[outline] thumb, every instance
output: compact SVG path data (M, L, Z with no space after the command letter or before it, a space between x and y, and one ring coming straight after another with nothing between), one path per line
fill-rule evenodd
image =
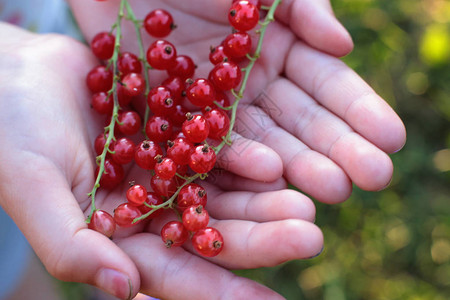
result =
M110 240L101 234L87 228L84 216L67 182L55 165L40 156L27 160L33 164L21 164L28 166L32 165L32 171L28 168L8 168L8 164L0 173L0 204L16 223L23 233L51 275L61 280L87 283L95 286L121 299L130 299L139 291L140 281L138 271L135 265L127 255L116 245ZM29 158L34 154L22 155L20 159Z

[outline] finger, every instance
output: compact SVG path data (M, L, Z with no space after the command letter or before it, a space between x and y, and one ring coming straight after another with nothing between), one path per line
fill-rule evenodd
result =
M223 190L236 191L247 191L258 192L273 191L287 188L287 183L285 179L281 177L273 182L265 182L257 181L253 180L230 173L221 169L213 169L208 175L205 183L209 185L217 187Z
M219 255L210 259L213 262L229 269L243 269L275 266L287 261L297 259L305 259L315 256L322 251L323 245L323 237L322 233L318 227L310 222L297 219L291 219L261 223L242 220L217 220L210 218L209 226L216 228L221 232L224 240L224 245L222 250ZM149 230L153 233L159 234L162 227L175 216L167 214L164 217L154 220L150 224ZM190 243L185 243L183 247L196 254ZM272 245L277 245L276 249Z
M320 50L335 56L343 56L351 52L353 48L353 42L348 32L336 18L333 13L331 6L328 0L317 0L313 1L307 0L283 0L277 10L276 15L277 20L289 26L296 35L310 45ZM263 0L262 3L269 6L274 0Z
M358 133L384 151L390 153L400 150L405 143L406 135L403 123L390 106L373 91L357 74L338 59L319 52L301 43L297 42L292 48L286 62L286 75L290 79L322 105L348 123Z
M263 100L254 104L258 105L283 128L298 138L312 149L319 152L328 157L341 166L355 184L366 190L378 190L385 187L391 180L393 170L390 158L382 151L353 131L350 126L320 105L290 81L281 78L268 87L266 97L258 97Z
M282 160L275 151L265 145L246 138L239 134L233 133L231 137L232 146L225 146L219 153L217 159L217 166L240 176L257 181L268 182L272 182L279 179L282 176L283 170Z
M139 288L139 275L134 264L127 255L110 240L101 234L87 228L84 216L66 181L53 164L31 153L21 153L19 156L22 164L15 163L2 166L8 172L1 172L2 187L0 197L2 201L2 205L15 221L49 272L55 277L61 280L87 283L95 286L121 299L126 299L136 294ZM10 168L14 166L24 165L28 167L20 168ZM31 171L28 166L33 166ZM32 170L38 170L38 174Z
M288 189L283 190L258 193L248 191L230 192L224 192L212 186L206 186L208 193L208 204L207 209L211 216L219 220L232 219L247 220L257 222L265 222L289 219L300 219L312 222L315 220L315 207L312 201L307 197L296 191Z
M352 189L351 181L341 167L321 153L312 150L297 138L277 125L263 110L252 105L242 106L238 113L237 122L238 132L246 136L247 138L256 140L266 145L276 151L283 161L284 169L284 175L287 180L302 191L310 195L321 202L330 203L335 203L344 201L350 196ZM257 99L256 102L269 101L270 99L262 95L263 99ZM275 113L281 113L278 109Z
M228 271L199 257L195 256L181 248L176 248L167 249L158 235L143 233L119 241L118 244L135 262L141 274L141 292L162 299L193 299L197 300L220 299L248 299L249 294L256 299L283 299L282 297L266 287L248 279L239 277Z

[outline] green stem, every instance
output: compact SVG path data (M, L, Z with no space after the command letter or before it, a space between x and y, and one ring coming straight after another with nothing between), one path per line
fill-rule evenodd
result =
M121 0L118 16L116 21L112 27L116 29L115 43L113 56L108 60L108 65L112 65L114 77L112 88L108 92L108 98L112 93L114 105L110 124L106 127L104 132L106 137L105 145L101 154L96 158L99 165L99 170L92 190L88 195L91 199L91 212L86 221L88 223L90 222L92 215L96 210L95 199L96 193L100 186L100 180L105 171L105 162L107 153L110 151L109 148L114 138L115 125L118 118L119 104L117 90L117 85L119 80L117 64L120 48L120 42L122 35L121 28L121 24L124 14L124 6L127 2L127 0Z

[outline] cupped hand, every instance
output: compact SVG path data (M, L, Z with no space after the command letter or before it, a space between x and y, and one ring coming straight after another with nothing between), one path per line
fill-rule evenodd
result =
M85 46L69 38L55 35L35 35L5 24L0 24L0 33L3 38L0 42L0 138L2 145L0 149L0 204L18 225L50 273L61 280L89 283L125 300L140 291L166 299L245 299L249 294L260 298L279 298L277 294L256 282L233 275L228 269L251 268L276 265L288 260L311 257L320 252L323 242L321 231L313 223L315 211L312 201L298 192L283 189L286 183L281 177L282 169L281 160L274 150L257 142L252 143L236 155L238 147L224 149L243 169L252 170L239 177L232 174L233 168L215 175L217 179L204 184L208 193L208 209L212 218L211 224L222 232L225 242L224 248L220 255L212 259L200 258L188 244L186 248L166 249L159 236L160 227L172 216L168 213L159 220L147 224L141 223L130 229L119 229L112 241L99 233L88 229L84 219L90 212L90 200L86 195L93 187L95 162L92 145L95 138L103 129L104 121L90 107L90 95L85 85L85 75L98 63ZM148 186L149 174L130 164L126 171L127 176L122 185L110 191L100 189L96 198L97 207L111 213L118 204L125 201L125 192L131 179ZM266 165L254 164L262 159L266 160Z

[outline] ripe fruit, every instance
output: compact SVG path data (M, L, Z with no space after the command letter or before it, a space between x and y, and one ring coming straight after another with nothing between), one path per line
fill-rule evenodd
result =
M222 44L224 47L224 53L232 59L245 57L251 50L252 43L251 38L248 33L244 32L238 32L230 34L226 37Z
M208 228L201 229L193 235L192 240L192 244L197 252L202 255L208 257L212 257L218 255L222 251L223 247L223 237L217 229L210 227L206 227Z
M113 148L113 152L111 155L113 161L119 164L127 164L131 162L134 158L135 152L135 147L136 147L134 143L131 139L125 137L119 139L115 141L112 148Z
M201 205L193 205L195 206L191 206L185 210L184 211L182 215L182 221L185 228L190 231L195 232L201 229L206 228L209 222L209 215L206 209Z
M145 131L149 139L156 142L165 142L170 139L173 130L172 128L172 124L167 118L159 116L152 116L148 121L145 128Z
M209 125L206 120L202 115L191 115L189 112L187 115L187 120L183 123L182 127L182 131L185 136L190 142L195 143L200 143L204 141L208 137L209 131Z
M195 172L203 174L209 172L214 166L216 162L216 155L214 150L206 145L198 145L194 150L191 156L189 164L190 168Z
M189 162L191 153L192 153L194 149L194 145L185 138L176 138L175 140L171 141L168 142L167 155L167 157L171 158L177 165L187 165Z
M88 228L96 231L103 234L104 235L109 238L111 238L116 228L116 224L112 216L108 213L102 210L96 210L92 215L90 222L88 224Z
M228 61L228 59L224 52L224 47L221 45L220 45L216 47L211 47L210 50L209 59L211 63L215 65L225 61Z
M141 123L141 119L137 112L133 111L124 111L119 113L118 118L118 122L117 127L118 131L124 134L124 135L128 135L130 136L136 134L140 129Z
M259 18L259 11L257 7L248 1L241 0L233 3L229 11L228 19L230 23L236 30L241 31L247 31L252 29L258 24Z
M151 89L148 95L147 100L148 105L150 109L154 115L166 117L172 115L175 111L176 107L176 103L174 102L172 94L169 88L162 86L158 86Z
M195 183L191 183L183 187L178 194L176 202L177 208L180 212L182 212L191 206L196 206L201 205L205 207L207 203L207 194L205 189L201 186Z
M177 183L174 177L170 179L166 180L167 179L163 179L156 175L153 175L150 181L151 187L156 194L160 196L167 197L171 197L177 190Z
M116 163L110 159L105 159L104 170L104 171L100 180L100 186L105 188L108 189L112 189L119 185L122 181L123 180L125 175L124 172L122 165ZM99 171L99 167L97 167L95 173L97 177L97 175Z
M212 69L210 73L209 78L216 88L223 91L227 91L236 88L240 84L241 78L241 70L239 66L230 60L229 62L223 62L218 64Z
M106 92L98 92L100 93L95 93L92 97L91 104L93 109L100 114L111 114L114 104L112 97L108 97L108 96Z
M88 73L86 78L86 82L88 87L91 92L96 93L101 92L105 92L109 91L112 87L113 83L113 75L111 71L105 67L103 66L97 66Z
M90 44L93 54L98 58L102 60L106 60L111 58L113 54L114 50L115 40L115 36L107 32L100 32L93 38Z
M222 110L218 108L212 109L207 107L204 113L204 117L208 123L210 128L208 137L213 139L220 140L227 135L230 125L230 120L227 114Z
M149 140L145 140L139 144L136 150L135 155L135 161L138 166L144 169L149 170L154 169L156 163L155 156L160 155L164 154L160 146L154 142Z
M118 59L118 69L122 76L123 76L130 73L141 73L142 71L142 65L138 58L135 54L128 52L124 52L122 53L121 53Z
M150 12L146 17L144 21L144 27L148 34L154 37L162 38L170 34L172 30L176 28L173 22L173 18L172 18L171 14L164 10L161 9L157 9Z
M212 104L214 100L215 96L215 91L213 86L209 80L202 78L197 78L186 90L186 95L189 101L194 105L201 107L207 106Z
M114 219L117 225L121 226L122 227L129 227L134 225L137 223L133 223L134 219L141 217L142 213L140 211L137 207L132 205L129 203L123 203L118 206L114 211Z
M174 66L171 68L167 70L168 74L171 76L176 76L181 78L182 79L192 78L194 74L196 66L193 61L189 56L183 55L181 55L176 58L176 62Z
M147 51L147 60L151 67L155 69L162 70L167 70L175 66L176 62L177 53L175 47L169 42L162 40L157 40L151 44Z
M155 166L155 174L161 178L161 179L166 180L172 179L175 175L177 171L177 166L171 158L167 158L156 157L157 162Z
M185 242L187 241L189 235L188 231L184 228L183 223L182 223L178 221L172 221L166 224L165 224L161 230L161 235L162 239L166 246L168 248L180 246Z
M147 204L156 206L162 204L164 201L160 196L153 192L148 192L147 198L145 202ZM138 207L140 211L141 211L143 215L146 214L151 211L151 208L145 205L142 205ZM157 217L162 214L163 210L159 208L159 210L154 211L148 218L152 219Z
M122 80L123 88L123 93L128 96L130 97L134 97L138 96L144 92L145 88L145 80L143 76L141 74L137 73L128 73L128 74L124 76Z
M127 200L131 205L135 206L139 206L143 205L146 201L148 196L146 188L141 185L137 184L132 186L127 190L126 196Z

